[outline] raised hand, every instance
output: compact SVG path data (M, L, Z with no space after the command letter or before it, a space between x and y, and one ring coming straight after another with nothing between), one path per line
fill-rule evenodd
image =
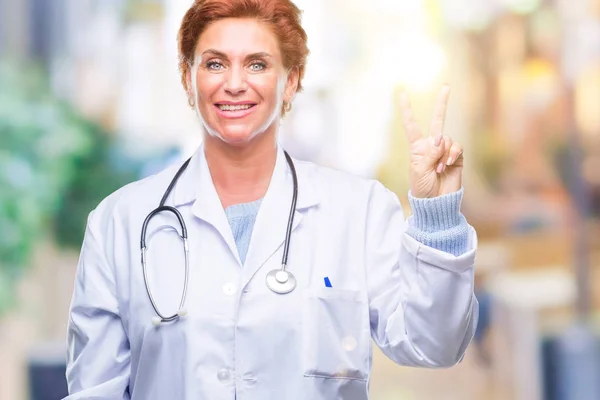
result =
M458 191L462 186L463 152L462 146L443 134L446 110L450 91L449 85L444 85L439 94L428 136L424 136L416 122L414 116L407 93L403 91L400 97L400 103L404 128L410 144L410 184L411 192L414 197L425 198L434 197Z

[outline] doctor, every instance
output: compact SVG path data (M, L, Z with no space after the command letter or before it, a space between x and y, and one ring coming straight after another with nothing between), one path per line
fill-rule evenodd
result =
M90 214L77 272L68 325L68 399L347 400L367 400L373 342L399 365L441 368L459 363L475 331L478 308L473 292L473 269L477 237L460 212L462 161L462 146L442 134L449 87L441 89L429 134L424 136L415 123L407 96L403 96L402 112L410 146L411 205L413 216L405 220L398 198L378 182L289 158L277 142L278 126L301 86L308 49L299 11L290 0L196 0L184 17L178 36L183 84L203 126L204 143L187 163L173 167L114 192Z

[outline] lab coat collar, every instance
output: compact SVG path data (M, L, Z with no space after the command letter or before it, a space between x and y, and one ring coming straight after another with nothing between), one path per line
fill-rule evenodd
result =
M292 198L293 182L291 171L288 165L282 148L278 144L276 163L268 190L261 204L254 227L243 273L244 286L256 271L284 242ZM195 216L212 225L217 229L240 264L239 254L225 213L213 183L207 163L202 144L191 158L189 166L181 177L179 183L174 187L173 202L175 207L185 205L193 202L192 212ZM309 164L293 159L298 179L298 198L294 217L293 230L297 227L302 218L302 211L314 206L319 203L318 191L315 189L311 175L315 169Z
M194 202L201 197L210 197L213 195L217 197L216 199L221 207L206 160L203 143L201 144L192 156L188 167L177 183L173 191L173 206L177 207ZM302 162L292 157L296 169L298 180L298 193L297 210L309 208L319 203L319 199L318 192L314 186L312 174L315 167L308 163ZM269 190L274 186L275 178L279 175L284 175L292 184L292 179L291 172L286 162L282 147L278 145L276 164L271 184Z

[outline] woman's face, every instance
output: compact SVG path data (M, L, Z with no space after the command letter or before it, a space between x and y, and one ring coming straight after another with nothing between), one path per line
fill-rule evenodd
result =
M294 94L297 86L297 74L295 69L288 74L284 68L277 38L267 26L254 19L243 19L231 18L217 21L209 25L200 36L196 48L195 62L188 77L197 114L210 135L230 144L242 144L248 142L257 135L266 132L275 133L280 117L283 101L290 101Z

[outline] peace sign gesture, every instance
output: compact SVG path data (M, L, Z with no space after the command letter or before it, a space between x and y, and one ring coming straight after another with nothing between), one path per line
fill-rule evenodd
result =
M462 146L443 134L446 110L450 91L449 85L444 85L438 97L430 129L430 136L423 136L415 120L408 96L404 90L401 94L400 99L404 129L410 144L410 186L412 195L419 198L434 197L458 191L462 185L463 153Z

